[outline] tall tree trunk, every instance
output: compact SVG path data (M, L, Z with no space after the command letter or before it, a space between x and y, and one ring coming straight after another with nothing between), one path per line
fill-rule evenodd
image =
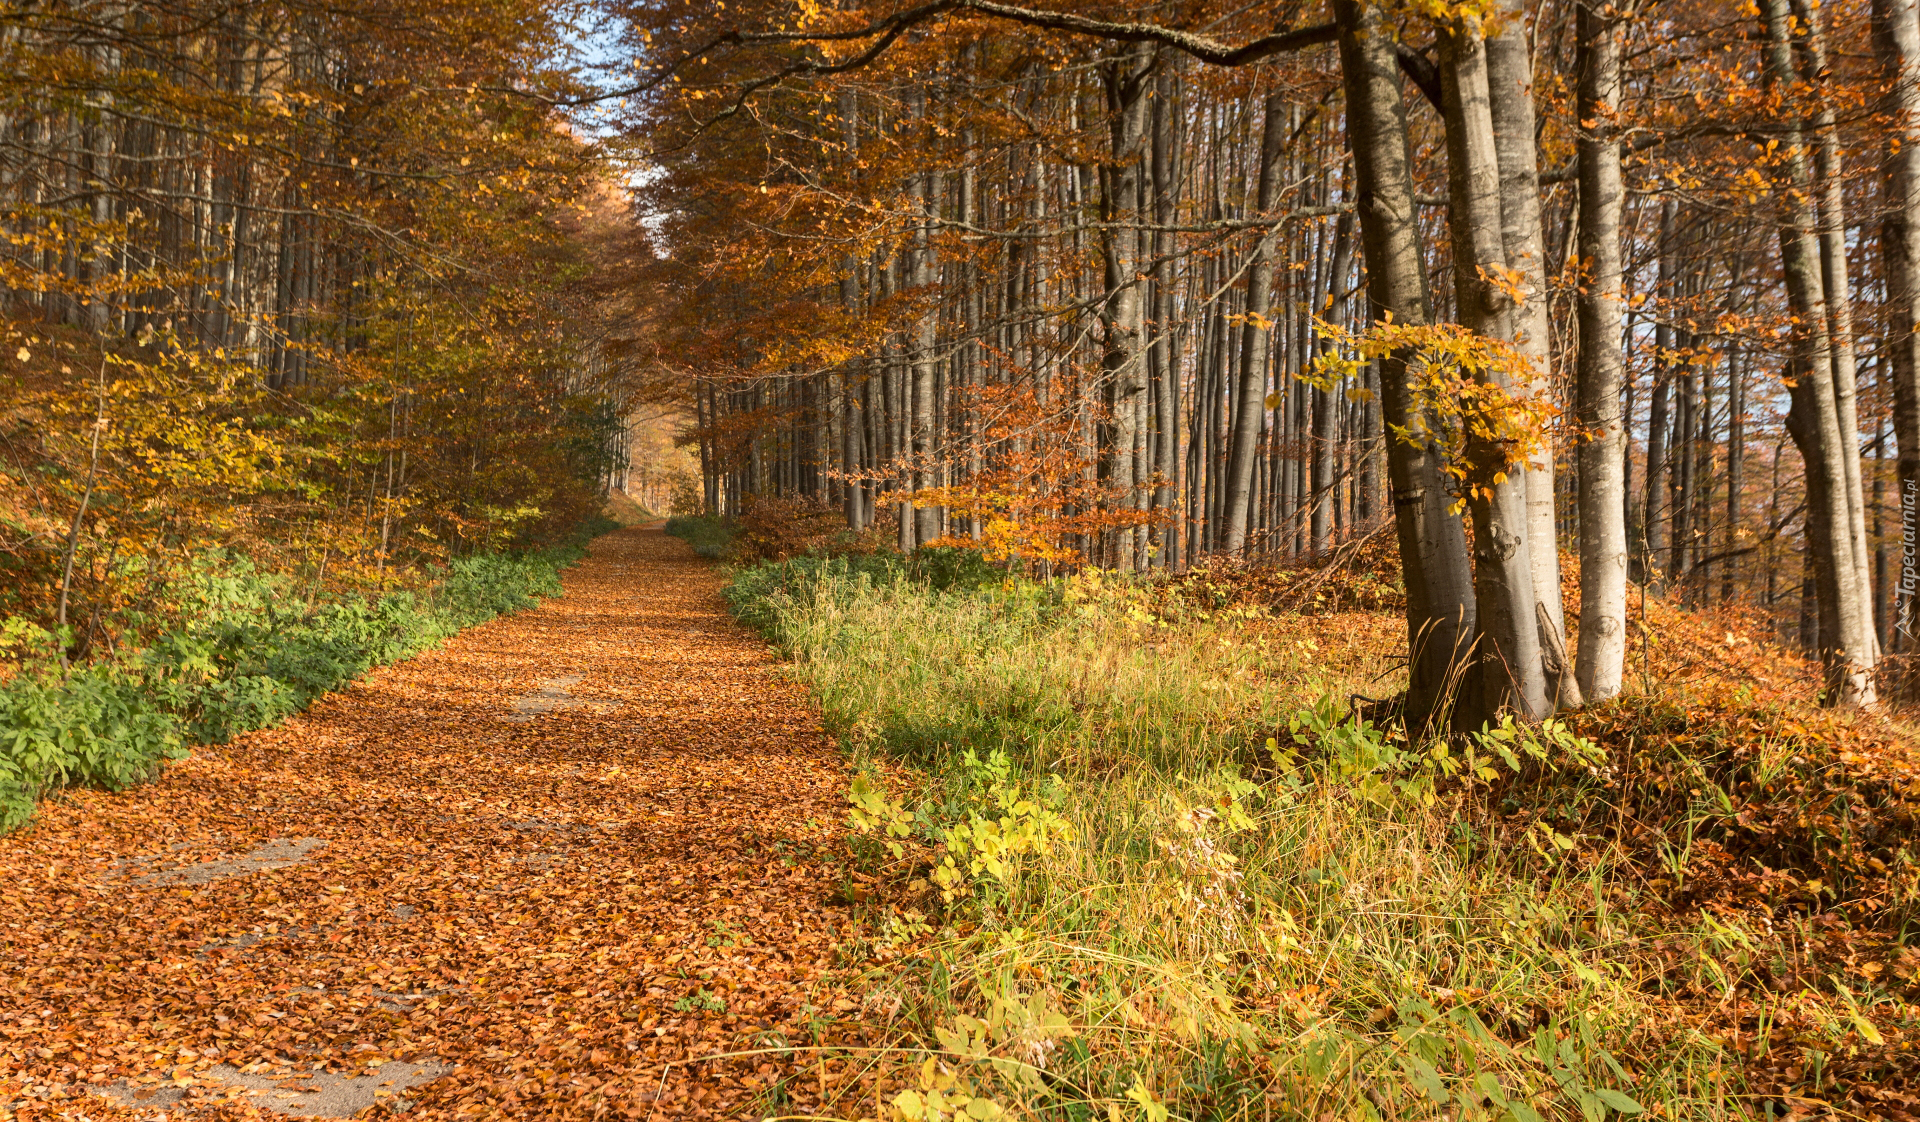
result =
M1226 490L1223 550L1236 556L1244 549L1252 513L1254 476L1273 329L1269 319L1273 281L1273 256L1281 231L1277 225L1264 230L1255 245L1248 269L1246 320L1243 329L1234 423L1230 439ZM1277 204L1287 132L1284 98L1276 94L1266 100L1256 206L1263 221Z
M1790 181L1782 193L1787 211L1779 231L1789 304L1797 317L1788 426L1806 466L1808 540L1822 613L1832 620L1831 635L1822 627L1822 655L1828 666L1831 703L1873 708L1877 700L1872 672L1876 654L1870 610L1859 578L1866 568L1854 554L1856 537L1849 510L1847 456L1858 456L1858 438L1843 431L1831 356L1816 218L1811 205L1813 186L1803 131L1795 124L1788 129L1786 161ZM1775 88L1791 87L1794 77L1788 0L1762 0L1768 75Z
M1658 301L1666 298L1674 278L1674 238L1675 204L1670 197L1663 201L1658 232L1658 259L1655 304L1654 362L1647 443L1645 493L1642 512L1644 581L1651 592L1664 592L1670 506L1666 493L1667 447L1669 422L1671 333L1667 315L1658 310Z
M1490 107L1499 169L1502 235L1507 267L1520 296L1512 312L1515 347L1534 370L1528 392L1545 396L1551 373L1551 332L1540 199L1531 59L1523 0L1500 0L1495 33L1486 39ZM1528 459L1525 476L1528 552L1534 598L1544 613L1540 643L1549 671L1549 698L1554 707L1579 705L1582 699L1571 668L1560 656L1567 650L1556 521L1555 455L1550 439L1542 439L1539 449Z
M1736 344L1729 356L1729 417L1727 447L1726 539L1729 547L1729 554L1722 569L1721 604L1730 603L1734 598L1737 560L1731 553L1740 536L1745 460L1745 373L1742 349Z
M1887 361L1881 375L1891 379L1898 501L1903 512L1912 511L1920 494L1920 0L1872 0L1872 41L1885 91L1879 108L1890 136L1882 163L1884 207L1879 241L1887 301L1886 330ZM1890 645L1911 638L1914 558L1909 537L1902 550L1901 578L1889 637Z
M1804 76L1822 95L1815 121L1814 169L1818 182L1819 240L1822 278L1826 297L1829 352L1840 427L1850 446L1842 461L1846 471L1847 524L1850 528L1857 586L1864 590L1872 589L1865 511L1865 496L1858 447L1860 436L1857 396L1857 360L1849 265L1846 243L1847 214L1845 202L1843 158L1833 104L1825 86L1832 80L1818 6L1802 0L1793 0L1804 35ZM1874 654L1879 654L1876 634Z
M1311 499L1311 549L1316 553L1324 552L1330 545L1329 532L1339 504L1335 476L1336 466L1335 425L1340 394L1339 386L1314 390L1312 443L1313 465L1313 493ZM1325 282L1326 301L1324 305L1329 322L1342 325L1347 317L1345 283L1352 264L1352 215L1344 212L1336 223L1330 265Z
M1363 0L1334 0L1351 147L1355 172L1355 203L1367 273L1371 317L1418 325L1432 322L1421 248L1405 104L1392 30L1381 10ZM1449 699L1475 628L1475 599L1463 528L1451 511L1438 448L1431 440L1387 435L1386 448L1390 492L1408 602L1409 684L1404 716L1415 732L1429 727ZM1383 420L1389 434L1425 432L1419 405L1408 387L1405 355L1387 354L1378 358Z
M1101 67L1109 117L1110 161L1102 170L1103 227L1101 237L1106 297L1102 313L1105 334L1104 373L1110 389L1109 405L1113 429L1108 450L1108 480L1118 505L1129 509L1137 504L1136 435L1139 414L1138 399L1145 389L1146 363L1144 300L1140 280L1137 230L1115 228L1139 221L1149 89L1156 56L1150 45L1136 44L1121 51ZM1141 566L1140 530L1128 525L1115 533L1114 568L1132 572Z
M1529 545L1525 475L1509 471L1506 447L1476 437L1466 445L1476 481L1466 503L1475 523L1474 587L1478 613L1478 645L1473 687L1464 698L1463 718L1468 727L1490 721L1510 707L1526 720L1546 714L1548 693L1540 645ZM1512 340L1514 301L1503 286L1506 265L1499 174L1489 101L1485 46L1476 21L1461 21L1442 28L1439 42L1449 165L1449 223L1454 263L1454 287L1461 323L1479 334L1499 340ZM1507 393L1517 388L1505 372L1489 371L1482 376Z
M1159 564L1169 568L1178 567L1182 527L1176 508L1180 491L1181 373L1180 335L1176 328L1175 267L1171 259L1174 240L1170 233L1157 231L1153 238L1153 312L1157 386L1154 394L1156 443L1153 470L1158 479L1153 496L1153 510L1165 521L1155 524ZM1172 73L1161 74L1152 106L1153 213L1157 227L1171 227L1177 218L1177 199L1184 137L1177 108L1172 104L1179 87Z
M1590 436L1579 448L1580 623L1576 672L1579 691L1587 701L1603 701L1621 691L1626 647L1628 553L1624 499L1627 435L1621 404L1624 363L1621 349L1623 314L1620 232L1623 192L1618 116L1620 91L1620 34L1613 17L1596 9L1610 0L1580 0L1576 9L1579 214L1579 272L1576 404L1578 421Z
M911 346L910 419L911 488L914 494L934 486L935 461L942 449L937 421L937 312L928 309L916 322ZM922 217L914 233L909 283L923 300L938 278L930 236L942 204L943 176L930 172L920 177L919 196ZM926 544L941 535L941 510L918 505L916 498L913 514L915 547Z

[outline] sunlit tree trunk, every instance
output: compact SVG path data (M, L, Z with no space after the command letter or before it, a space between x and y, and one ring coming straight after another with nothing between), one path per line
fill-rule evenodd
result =
M1489 97L1499 171L1502 235L1507 267L1519 298L1511 313L1515 348L1533 367L1527 392L1545 396L1552 370L1550 322L1538 170L1532 60L1522 0L1500 0L1497 26L1486 39ZM1549 701L1554 707L1580 705L1580 691L1565 657L1567 646L1561 588L1556 509L1555 453L1550 439L1545 439L1527 462L1525 478L1528 554L1543 658L1549 670Z
M1405 104L1391 27L1378 9L1362 0L1335 0L1349 140L1355 167L1355 203L1367 273L1371 320L1391 314L1397 322L1416 325L1432 322L1421 250ZM1440 717L1472 638L1476 618L1472 578L1461 520L1450 514L1439 449L1429 441L1390 438L1386 441L1390 493L1408 602L1409 685L1405 711L1410 729L1424 729ZM1408 388L1404 356L1389 354L1379 358L1382 415L1390 431L1417 432L1419 405Z
M1153 212L1157 226L1164 228L1154 236L1154 322L1158 385L1155 395L1157 441L1154 469L1160 480L1154 491L1153 508L1165 522L1157 526L1160 565L1176 567L1180 556L1182 520L1177 509L1181 487L1180 436L1181 432L1182 338L1176 324L1176 267L1170 256L1176 240L1163 229L1172 226L1177 218L1177 202L1185 137L1179 107L1174 104L1180 86L1172 74L1162 74L1153 103Z
M1273 330L1270 320L1273 284L1273 255L1281 231L1276 227L1261 231L1248 266L1246 321L1243 327L1235 400L1237 404L1228 452L1223 538L1219 547L1231 555L1244 550L1252 517L1257 453ZM1277 203L1287 132L1284 100L1276 94L1265 102L1256 205L1261 216L1267 216Z
M1857 363L1851 280L1846 241L1847 215L1844 186L1845 170L1836 116L1826 86L1832 80L1819 11L1802 0L1793 2L1804 37L1803 76L1823 94L1814 122L1813 163L1818 186L1819 241L1822 279L1826 297L1829 350L1840 429L1850 444L1845 456L1847 519L1856 571L1855 583L1871 597L1870 551L1866 534L1865 495L1857 446L1861 429L1858 412ZM1878 654L1877 634L1874 654Z
M1897 503L1920 491L1920 181L1920 4L1913 0L1874 0L1872 8L1872 41L1884 89L1879 108L1889 133L1882 165L1884 204L1879 238L1887 301L1885 374L1892 383L1892 420L1896 445ZM1910 622L1896 614L1890 641L1899 642L1898 628Z
M1541 654L1529 543L1525 475L1505 470L1508 449L1481 439L1470 439L1466 449L1477 481L1466 501L1474 521L1474 586L1478 615L1478 648L1472 687L1463 699L1466 724L1490 721L1508 707L1529 720L1546 714L1549 697ZM1461 22L1442 29L1440 44L1449 165L1449 225L1452 236L1455 296L1462 325L1490 338L1508 340L1513 338L1514 301L1506 288L1501 186L1489 100L1485 44L1475 23ZM1489 371L1482 375L1503 391L1514 391L1514 380L1503 372Z
M1106 334L1103 367L1109 387L1112 430L1107 477L1116 494L1115 503L1129 508L1138 501L1135 450L1139 412L1138 398L1145 391L1146 339L1137 231L1114 227L1137 221L1142 190L1143 158L1153 53L1150 47L1141 44L1121 51L1101 68L1109 116L1111 164L1103 169L1102 203L1105 220L1101 235L1106 297L1103 308L1103 326ZM1123 527L1114 534L1114 568L1131 572L1140 566L1142 536L1136 527Z

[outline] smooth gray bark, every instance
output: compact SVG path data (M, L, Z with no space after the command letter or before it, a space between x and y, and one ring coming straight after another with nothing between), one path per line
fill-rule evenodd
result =
M1511 709L1524 719L1537 719L1548 712L1548 691L1542 657L1528 535L1525 473L1510 470L1508 448L1476 436L1465 445L1473 483L1466 503L1474 521L1474 586L1478 620L1475 671L1461 716L1469 728ZM1513 339L1514 303L1505 286L1505 252L1499 171L1489 99L1485 44L1475 23L1461 22L1442 29L1439 40L1449 165L1449 221L1454 263L1454 290L1461 323L1481 335L1500 340ZM1499 370L1480 375L1507 393L1517 388L1513 379Z
M1846 237L1845 172L1839 132L1831 99L1825 95L1824 85L1831 80L1819 9L1810 9L1804 0L1794 0L1803 36L1803 76L1823 95L1814 122L1813 163L1819 190L1819 241L1822 279L1826 296L1829 349L1840 427L1853 450L1845 456L1847 517L1858 588L1871 590L1870 552L1866 531L1865 498L1858 446L1860 430L1857 396L1857 355Z
M1112 160L1102 171L1102 209L1106 222L1101 233L1106 298L1101 312L1105 331L1104 374L1108 382L1112 432L1107 455L1107 481L1116 493L1114 503L1127 508L1137 506L1136 444L1140 396L1146 389L1145 320L1137 233L1114 226L1137 220L1141 194L1150 80L1155 61L1152 47L1138 43L1120 51L1102 66L1102 81L1106 94ZM1114 533L1113 567L1131 572L1141 567L1143 536L1136 527L1124 527Z
M1783 191L1786 214L1779 231L1789 304L1797 315L1788 429L1801 453L1806 469L1808 539L1821 615L1820 644L1828 669L1830 703L1863 707L1875 707L1877 698L1872 672L1876 655L1869 600L1858 580L1865 568L1854 557L1855 534L1849 518L1847 456L1858 457L1857 438L1841 430L1841 408L1834 379L1816 217L1810 202L1814 189L1803 130L1791 124L1785 145L1789 182ZM1761 0L1767 38L1765 59L1770 81L1778 88L1794 82L1788 0Z
M1523 0L1499 0L1497 28L1486 39L1489 97L1499 171L1502 232L1507 268L1520 296L1512 313L1514 347L1534 369L1528 392L1544 396L1549 392L1551 328L1540 198L1531 57ZM1525 475L1528 551L1534 598L1545 610L1546 625L1540 642L1549 667L1549 696L1555 707L1580 705L1580 692L1561 654L1567 650L1557 531L1555 461L1551 439L1543 439L1538 450L1528 458Z
M1409 685L1404 712L1409 729L1420 731L1441 719L1463 670L1475 624L1475 599L1463 528L1451 511L1438 448L1424 433L1420 408L1407 383L1405 356L1388 354L1378 360L1384 424L1413 435L1411 439L1386 438L1389 486L1408 601ZM1378 9L1359 0L1335 0L1349 141L1354 160L1356 212L1367 270L1371 320L1391 315L1396 322L1419 325L1432 321L1420 241L1405 104L1392 29Z
M1883 271L1887 291L1886 364L1881 375L1892 381L1892 418L1897 456L1898 502L1920 490L1920 177L1920 0L1874 0L1872 7L1872 41L1885 91L1879 107L1889 133L1882 168L1884 207L1880 236ZM1911 629L1912 596L1900 597L1889 631L1890 645L1901 642L1903 633Z
M1269 321L1273 283L1273 256L1280 231L1277 226L1264 232L1256 244L1248 270L1246 320L1243 327L1233 428L1230 437L1222 550L1236 556L1244 550L1252 514L1255 470L1273 328ZM1264 217L1277 205L1287 130L1284 99L1276 94L1266 101L1256 206Z
M1622 686L1627 630L1627 542L1624 497L1627 435L1620 404L1625 365L1621 348L1623 313L1620 227L1623 199L1620 134L1618 124L1620 88L1620 32L1612 18L1596 9L1608 0L1585 0L1576 8L1578 64L1577 117L1580 124L1578 143L1580 288L1577 303L1579 342L1576 381L1576 414L1589 439L1578 448L1580 533L1580 624L1576 673L1579 688L1586 701L1601 701L1616 695Z

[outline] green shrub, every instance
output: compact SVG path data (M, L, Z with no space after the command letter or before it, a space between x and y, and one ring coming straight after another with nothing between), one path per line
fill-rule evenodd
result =
M66 784L82 784L118 790L150 776L164 760L184 755L176 720L157 707L138 676L121 666L107 664L64 675L44 666L31 668L0 687L0 831L11 830L29 818L39 794Z

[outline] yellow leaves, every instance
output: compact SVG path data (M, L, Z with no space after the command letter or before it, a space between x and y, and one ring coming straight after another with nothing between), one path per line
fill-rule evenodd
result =
M1125 1093L1125 1097L1139 1105L1146 1122L1167 1122L1169 1115L1168 1107L1152 1093L1142 1078L1136 1075L1133 1086ZM1110 1108L1110 1117L1118 1118L1118 1108Z
M1302 374L1302 380L1326 390L1354 376L1362 362L1394 357L1405 363L1403 378L1415 405L1405 425L1388 425L1394 439L1415 446L1437 445L1445 457L1447 470L1461 497L1482 493L1486 487L1506 482L1513 467L1523 463L1538 450L1559 413L1550 398L1531 389L1535 372L1527 359L1506 342L1489 338L1454 324L1420 325L1382 322L1359 334L1317 319L1316 328L1335 345Z

